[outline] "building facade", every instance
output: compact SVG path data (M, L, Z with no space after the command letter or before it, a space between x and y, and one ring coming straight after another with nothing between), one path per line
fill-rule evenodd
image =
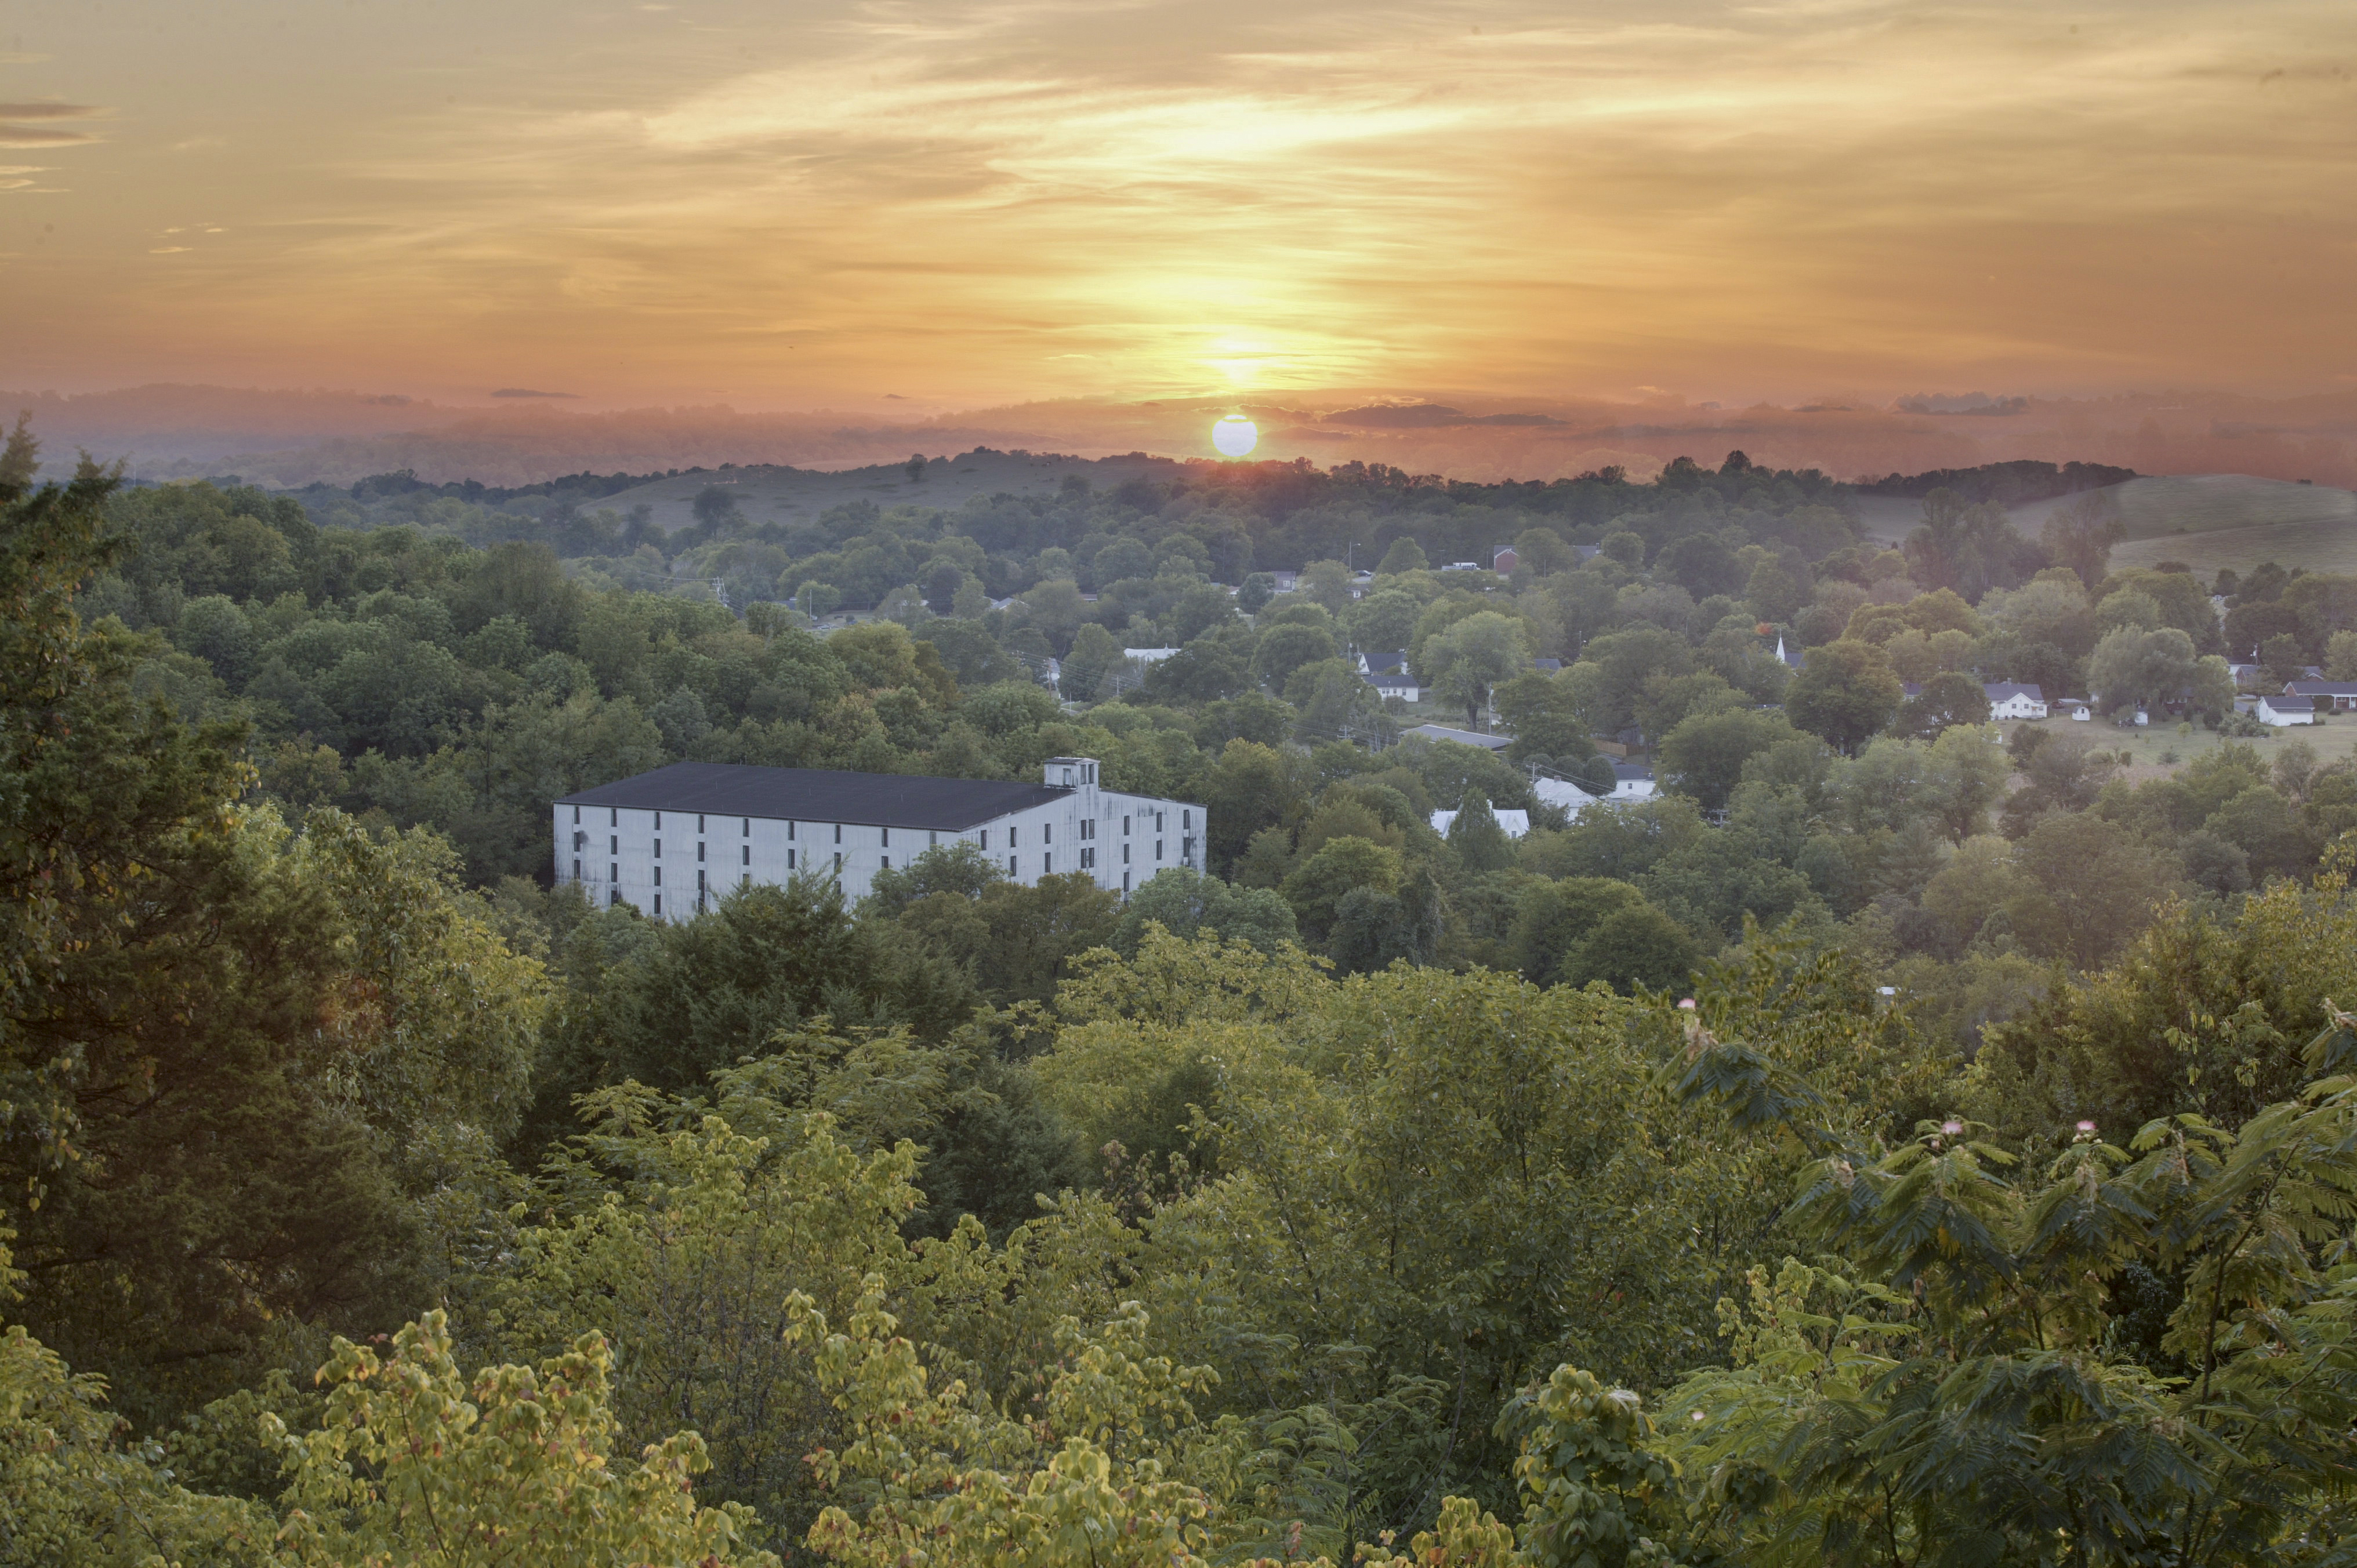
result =
M1104 789L1095 758L1060 757L1048 760L1039 784L683 762L565 797L553 807L555 880L577 884L598 907L630 904L651 918L692 918L737 886L815 874L838 882L849 900L866 896L877 872L907 864L930 847L973 843L1015 881L1031 885L1046 875L1082 872L1109 890L1125 895L1164 868L1204 869L1205 819L1202 805Z

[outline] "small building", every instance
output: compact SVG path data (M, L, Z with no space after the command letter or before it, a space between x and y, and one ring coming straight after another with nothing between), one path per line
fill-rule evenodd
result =
M1014 881L1028 885L1050 875L1082 873L1106 889L1125 894L1167 866L1203 867L1206 814L1202 805L1102 789L1092 757L1048 758L1039 783L683 762L567 796L554 803L555 880L579 886L596 906L630 905L651 918L675 921L701 912L730 889L813 875L837 882L848 901L866 896L877 874L939 844L973 843Z
M1480 571L1483 569L1479 562L1454 562L1446 564L1438 569L1443 572L1471 572Z
M2093 714L2093 704L2092 699L2082 697L2064 697L2050 704L2052 711L2073 722L2091 722Z
M1493 810L1493 814L1509 839L1519 840L1530 832L1529 812L1525 810ZM1454 810L1434 811L1430 818L1430 824L1435 832L1446 837L1451 825L1460 813Z
M1552 674L1559 673L1564 667L1562 660L1555 658L1539 658L1532 660L1531 666L1534 671L1544 673Z
M1395 696L1411 704L1421 700L1421 689L1415 680L1404 672L1394 671L1387 673L1370 673L1364 676L1365 681L1382 696L1387 698Z
M2255 714L2263 723L2278 727L2312 725L2317 722L2317 699L2306 696L2277 693L2259 695L2255 705Z
M1129 660L1145 665L1152 665L1173 657L1181 650L1176 647L1151 647L1147 648L1130 648L1125 650L1125 657Z
M1652 770L1644 765L1627 761L1617 761L1613 764L1616 784L1609 800L1615 802L1636 802L1652 800L1658 791Z
M1512 737L1501 735L1487 734L1433 724L1415 725L1403 733L1405 736L1417 736L1432 742L1449 742L1478 746L1494 752L1502 751L1512 744Z
M1984 683L1983 689L1994 719L2045 719L2048 715L2048 704L2039 685L2010 682Z
M1573 553L1578 562L1584 564L1601 553L1600 545L1586 544L1576 544L1570 547Z
M2342 712L2357 710L2357 682L2330 681L2320 679L2300 679L2287 683L2283 690L2286 695L2310 697L2319 711Z
M1355 657L1358 669L1363 674L1406 673L1405 650L1361 652Z
M1587 807L1598 803L1600 797L1566 780L1540 777L1532 781L1533 793L1542 803L1561 809L1570 817L1577 818Z
M1519 566L1519 553L1512 545L1501 545L1494 549L1492 554L1492 570L1501 575L1509 575Z
M1783 635L1779 632L1774 653L1779 661L1795 671L1801 667L1802 660L1800 650L1793 649L1789 650Z

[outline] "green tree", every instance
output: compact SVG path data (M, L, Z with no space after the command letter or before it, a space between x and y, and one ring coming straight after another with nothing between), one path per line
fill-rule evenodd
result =
M1696 714L1684 719L1661 739L1656 763L1670 785L1693 797L1706 811L1723 809L1742 777L1747 762L1795 735L1792 725L1780 714L1734 708Z
M1426 642L1418 659L1418 676L1447 699L1464 706L1469 725L1479 725L1480 714L1492 689L1528 667L1527 629L1523 622L1493 611L1482 611L1458 622Z
M1477 790L1468 791L1449 826L1446 840L1457 853L1466 870L1477 874L1501 870L1513 863L1512 843L1500 824L1486 798Z
M1853 751L1863 740L1886 727L1904 699L1902 685L1878 647L1846 638L1807 651L1802 671L1787 691L1785 708L1794 726L1816 735L1844 752Z

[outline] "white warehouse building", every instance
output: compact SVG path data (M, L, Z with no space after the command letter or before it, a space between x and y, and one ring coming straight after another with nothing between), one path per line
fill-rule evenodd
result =
M685 918L706 908L735 886L781 883L800 872L832 876L850 901L866 895L877 874L942 843L972 843L1018 882L1031 885L1046 875L1084 873L1107 890L1125 894L1165 867L1204 868L1203 806L1100 789L1097 759L1058 757L1045 763L1041 782L1030 783L684 762L566 796L554 807L556 880L578 884L597 906L630 904L652 918Z

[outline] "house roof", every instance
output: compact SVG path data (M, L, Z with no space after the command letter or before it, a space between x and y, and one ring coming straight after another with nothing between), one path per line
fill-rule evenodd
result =
M1370 672L1364 676L1365 682L1373 686L1385 689L1420 689L1419 683L1413 678L1400 671L1394 671L1384 672Z
M2315 699L2307 695L2283 694L2261 694L2258 703L2277 713L2314 712Z
M2018 696L2041 703L2045 701L2040 686L2035 683L1997 682L1984 684L1984 693L1991 704L1999 703Z
M707 763L682 762L561 798L556 804L720 814L904 828L959 831L1067 796L1071 792L1035 782L983 780Z
M1464 730L1437 725L1427 724L1415 726L1404 733L1437 742L1444 741L1474 746L1493 751L1502 750L1512 744L1512 737Z
M2357 697L2357 682L2318 680L2298 680L2288 683L2286 689L2288 693L2311 697Z
M1405 650L1366 652L1363 657L1370 671L1379 673L1405 672Z
M1553 672L1559 672L1563 667L1563 660L1554 658L1539 658L1532 660L1532 668L1536 671Z
M1615 760L1612 765L1616 779L1621 782L1650 781L1654 778L1652 769L1646 765L1621 760Z

